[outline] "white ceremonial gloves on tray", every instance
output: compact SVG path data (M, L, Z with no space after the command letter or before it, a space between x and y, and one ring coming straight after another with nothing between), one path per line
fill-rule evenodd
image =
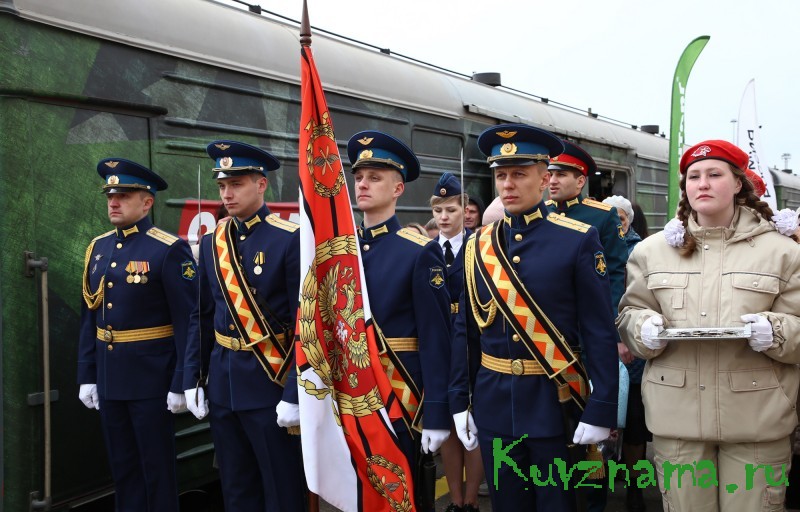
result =
M573 443L582 445L595 444L605 440L610 436L610 428L591 425L581 422L579 422L573 437Z
M669 341L656 339L659 334L664 330L662 317L656 314L648 318L641 326L641 335L642 343L647 347L653 350L658 350L664 348Z
M182 412L187 410L187 404L185 396L183 393L178 393L168 392L167 399L167 408L174 414Z
M198 387L185 390L184 392L187 408L198 420L203 419L208 413L208 402L205 398L203 387Z
M753 350L757 352L762 352L770 348L773 343L773 334L772 325L766 317L756 314L745 314L740 317L742 321L751 324L751 335L748 339L748 343Z
M455 430L459 439L467 450L471 451L478 447L478 431L471 414L468 409L464 411L453 415Z
M280 400L276 407L277 419L277 424L281 427L287 428L299 426L300 424L299 405Z
M99 410L99 398L96 384L81 384L79 390L79 398L87 408Z

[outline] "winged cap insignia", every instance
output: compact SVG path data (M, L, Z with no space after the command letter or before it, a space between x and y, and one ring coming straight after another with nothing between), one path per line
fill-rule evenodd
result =
M118 165L119 162L117 161L109 161L105 162L105 165L113 169L114 168Z
M221 144L215 144L215 148L216 147L219 149L224 151L231 147L230 146L230 145L219 143Z
M504 131L496 132L497 135L503 138L509 139L517 134L517 131L513 131L505 130Z
M365 137L363 138L358 140L358 142L365 146L370 144L374 139L375 138L369 137Z

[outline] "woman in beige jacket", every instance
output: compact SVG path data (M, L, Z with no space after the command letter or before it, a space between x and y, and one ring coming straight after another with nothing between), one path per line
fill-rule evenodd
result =
M705 141L687 150L680 163L682 197L676 219L667 224L663 234L649 237L634 249L627 266L628 286L621 302L617 324L622 339L636 356L647 360L642 386L648 427L654 435L655 465L665 511L735 511L782 510L791 452L789 437L798 421L795 407L800 379L800 279L800 247L789 237L797 225L784 222L770 223L774 212L753 193L753 186L744 173L749 156L726 141ZM663 328L740 327L749 322L752 333L749 339L664 341L657 336Z

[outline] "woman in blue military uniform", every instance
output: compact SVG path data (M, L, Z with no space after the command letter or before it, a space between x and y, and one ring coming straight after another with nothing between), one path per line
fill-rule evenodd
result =
M84 273L78 365L79 397L87 407L99 410L115 487L116 510L172 512L178 509L173 413L185 410L185 400L182 392L183 366L189 318L197 297L196 270L188 244L179 238L154 227L148 215L153 204L156 191L167 189L166 181L152 171L134 162L120 158L108 158L98 162L97 171L105 181L103 190L107 197L109 219L115 229L95 238L87 248Z
M466 207L470 202L468 195L463 193L458 179L452 173L444 172L435 186L430 202L434 218L440 231L436 240L441 246L447 268L447 284L451 299L451 319L454 324L458 311L458 299L463 291L464 275L464 253L461 249L465 240L472 232L464 227ZM479 450L467 451L456 436L452 435L441 445L441 455L450 494L451 501L445 512L474 512L478 510L478 489L483 479L483 468ZM461 485L466 472L466 486ZM477 364L477 358L473 357L471 363ZM450 434L454 433L452 424Z
M447 399L448 369L451 336L450 299L446 284L446 268L440 246L436 242L401 225L395 214L396 203L408 183L419 176L419 162L411 150L394 137L375 131L363 131L352 136L348 144L348 154L355 180L355 196L357 205L364 213L363 223L358 229L361 252L373 319L385 338L397 371L392 375L397 397L403 404L407 416L406 421L395 421L393 425L404 453L413 467L418 449L414 449L414 438L418 438L425 453L436 451L449 434L450 420Z
M465 292L460 302L453 347L450 398L457 435L469 450L480 445L494 512L525 510L575 510L574 491L568 483L537 485L531 480L533 464L546 475L556 460L569 461L568 443L592 444L606 439L617 418L618 365L609 286L603 252L595 227L557 215L549 215L541 196L548 183L547 159L560 153L564 147L554 134L525 125L499 125L483 131L477 143L494 171L495 184L505 208L503 219L480 229L465 245ZM476 374L470 376L465 354L467 350L481 353L481 364ZM579 352L581 343L587 355L584 369ZM588 396L588 377L592 380L593 392Z
M297 416L297 391L293 370L293 334L299 288L299 226L272 215L262 199L268 185L267 172L277 170L280 164L270 153L244 143L222 140L210 143L206 150L214 162L213 175L219 187L220 197L232 218L202 238L199 261L200 297L198 306L192 314L189 344L186 353L184 385L189 409L200 419L209 413L226 511L293 512L304 509L304 482L298 436L291 435L277 423L280 406ZM208 410L203 387L207 376Z

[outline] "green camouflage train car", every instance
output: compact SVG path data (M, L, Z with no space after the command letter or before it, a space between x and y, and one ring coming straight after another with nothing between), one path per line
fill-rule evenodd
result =
M113 491L97 416L78 401L76 358L84 251L89 240L110 228L95 166L102 157L119 156L150 166L169 182L169 189L159 193L153 219L157 225L194 240L201 216L193 199L216 200L216 188L204 150L209 141L220 138L238 139L265 148L282 160L282 170L271 175L267 201L296 204L299 118L299 27L207 0L139 0L120 2L104 0L0 0L0 239L4 248L0 269L0 383L2 511L86 509ZM421 160L422 174L401 199L398 209L403 222L428 220L430 191L443 171L459 172L462 166L467 191L488 201L493 197L489 170L476 145L477 135L488 126L502 122L523 122L544 128L582 144L595 158L601 171L590 179L590 194L600 198L614 193L633 198L644 208L651 226L662 226L667 219L666 194L668 141L660 136L548 103L541 99L492 84L485 74L464 77L346 40L315 33L313 47L341 150L353 132L377 128L408 142ZM183 413L177 420L178 466L182 492L200 489L216 479L208 424Z

